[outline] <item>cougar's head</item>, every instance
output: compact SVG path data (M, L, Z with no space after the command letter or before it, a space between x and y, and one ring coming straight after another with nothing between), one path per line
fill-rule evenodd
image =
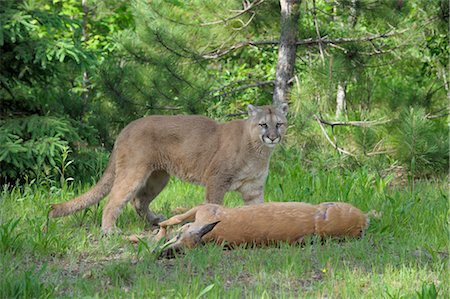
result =
M277 106L266 106L256 107L252 105L248 105L248 110L251 134L258 137L264 145L271 148L280 143L285 133L287 126L287 121L286 117L288 106L285 102Z

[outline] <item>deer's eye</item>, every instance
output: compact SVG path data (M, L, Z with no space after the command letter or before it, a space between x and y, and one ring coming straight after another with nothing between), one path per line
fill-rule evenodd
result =
M260 123L259 126L263 128L268 128L268 125L265 123Z

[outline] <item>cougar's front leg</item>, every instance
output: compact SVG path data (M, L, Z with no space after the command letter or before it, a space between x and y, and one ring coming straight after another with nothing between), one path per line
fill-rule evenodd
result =
M239 190L244 201L246 205L248 205L264 203L264 186L260 185L243 185Z
M218 204L222 205L225 193L228 191L230 183L228 183L222 179L215 178L211 178L206 185L206 191L205 200L207 203L211 203Z

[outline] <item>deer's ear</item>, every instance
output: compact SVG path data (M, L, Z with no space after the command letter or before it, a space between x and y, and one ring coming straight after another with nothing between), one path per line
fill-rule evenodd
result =
M201 239L201 238L212 230L214 229L214 227L221 221L215 221L217 222L210 223L203 226L196 232L198 240L199 242Z

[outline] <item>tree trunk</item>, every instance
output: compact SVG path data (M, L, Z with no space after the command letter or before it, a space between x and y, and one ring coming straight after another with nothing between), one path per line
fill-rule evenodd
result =
M357 1L359 0L351 0L350 12L349 19L350 20L348 20L351 27L354 28L357 22Z
M342 115L342 113L346 111L346 86L345 82L339 82L338 85L338 87L336 99L336 118L337 118Z
M301 0L280 0L281 10L281 27L277 66L273 99L273 104L276 105L287 102L288 94L289 81L293 78L296 55L296 43L298 36L298 23L300 11L299 7Z

